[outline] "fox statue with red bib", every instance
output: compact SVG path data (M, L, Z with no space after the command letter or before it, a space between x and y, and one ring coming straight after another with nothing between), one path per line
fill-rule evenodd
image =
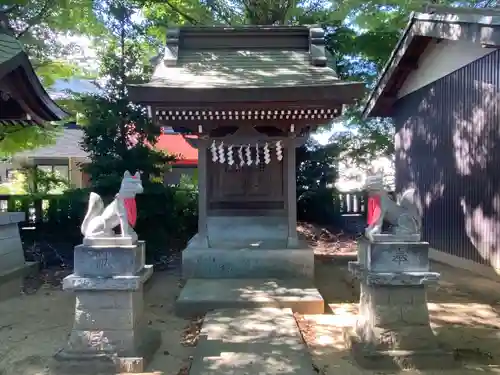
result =
M384 187L382 174L378 173L367 176L365 184L365 188L368 193L368 226L365 231L365 236L372 241L388 236L395 237L405 237L407 240L420 241L421 227L421 218L416 201L416 192L413 188L405 190L398 201L396 202L390 197ZM382 233L383 222L385 221L392 225L392 233L386 234Z
M84 244L86 239L110 238L115 237L114 228L120 226L120 237L129 239L133 243L137 241L137 235L133 228L136 223L137 213L135 201L135 195L143 192L143 188L139 171L133 175L127 170L123 176L119 192L116 194L115 198L109 205L105 207L102 199L97 193L91 193L89 199L89 203L87 212L81 226L81 231L84 237Z

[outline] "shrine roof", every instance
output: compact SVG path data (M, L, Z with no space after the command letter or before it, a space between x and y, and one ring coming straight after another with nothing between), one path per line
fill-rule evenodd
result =
M179 134L163 134L158 137L157 143L155 145L155 149L160 150L167 151L171 155L175 156L176 158L172 165L186 166L184 165L198 165L198 150L190 145L186 140L183 135Z
M336 73L330 67L318 67L311 65L308 51L286 50L233 50L187 51L179 56L178 67L167 67L163 64L159 64L151 82L147 85L154 86L172 86L197 88L238 87L306 86L321 84L335 84L342 83L337 77Z
M0 120L3 123L10 123L39 124L50 121L58 121L64 118L68 115L51 99L39 80L21 44L6 27L6 20L4 15L0 14L0 107L2 107L2 117Z
M132 100L145 103L173 101L194 101L199 100L220 101L285 100L302 100L311 99L310 93L304 91L302 95L293 95L288 89L302 90L306 88L322 89L324 98L325 90L329 90L330 98L337 99L344 103L349 103L362 96L365 87L360 83L342 82L331 67L334 63L332 56L325 49L323 29L316 27L249 26L245 27L186 27L169 30L164 53L155 59L156 67L150 83L129 86ZM272 94L262 97L263 89L273 90ZM237 92L246 91L247 95L233 95Z
M0 28L0 68L7 70L7 63L14 60L15 57L23 52L23 49L19 42L12 36L5 33L2 33ZM2 71L0 71L0 76L3 76Z

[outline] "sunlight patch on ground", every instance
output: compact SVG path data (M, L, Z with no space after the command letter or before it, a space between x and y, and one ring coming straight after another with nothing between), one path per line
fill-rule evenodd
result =
M452 325L458 325L468 327L480 328L499 329L500 327L500 316L498 313L498 308L487 304L471 303L429 303L428 308L433 326Z

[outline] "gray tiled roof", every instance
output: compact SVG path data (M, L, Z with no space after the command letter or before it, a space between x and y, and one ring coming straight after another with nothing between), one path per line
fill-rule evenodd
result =
M270 49L262 50L205 50L200 51L180 49L177 66L173 67L168 67L161 63L157 66L151 81L147 86L167 86L199 88L236 87L246 88L253 87L328 85L342 82L338 79L333 69L326 67L318 67L311 64L309 51L303 50L274 50Z
M87 153L82 148L80 144L83 138L84 134L83 130L79 129L64 129L53 145L42 147L32 150L19 153L14 156L14 158L22 157L51 158L87 158Z
M23 51L21 44L11 35L6 33L0 32L0 65L7 61L11 59L15 56Z

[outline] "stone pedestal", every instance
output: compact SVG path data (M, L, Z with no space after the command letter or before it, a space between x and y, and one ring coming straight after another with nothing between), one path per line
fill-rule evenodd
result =
M176 301L176 313L186 318L204 314L212 310L224 308L257 308L266 307L291 308L295 312L306 314L324 313L324 302L322 296L314 286L314 252L305 241L297 240L296 247L290 247L288 220L286 216L208 216L207 221L207 236L202 236L200 232L192 238L187 247L182 253L182 268L183 278L188 280Z
M21 212L2 212L0 215L0 301L20 294L22 287L24 277L30 272L36 270L38 264L34 262L26 262L19 231L18 224L25 220L25 214Z
M160 345L161 339L159 332L151 330L143 318L144 309L143 286L153 273L153 267L145 264L145 242L139 242L132 246L92 246L80 245L75 247L74 258L74 273L66 277L63 282L63 289L73 291L76 297L74 324L67 344L55 357L58 366L63 366L67 371L89 373L96 370L102 373L133 372L143 372L146 364Z
M305 241L298 240L295 247L289 247L287 217L274 216L241 216L237 217L223 216L212 216L207 218L207 233L209 245L197 234L190 240L187 247L182 253L182 266L183 278L233 279L237 278L256 279L272 278L279 279L284 279L300 277L310 279L314 278L314 253Z
M349 262L349 270L360 282L360 295L359 312L355 328L346 331L346 340L356 360L362 367L378 369L407 368L452 368L455 364L452 352L441 346L431 330L426 295L426 284L438 282L440 274L429 271L428 242L371 242L362 238L358 244L358 262Z

